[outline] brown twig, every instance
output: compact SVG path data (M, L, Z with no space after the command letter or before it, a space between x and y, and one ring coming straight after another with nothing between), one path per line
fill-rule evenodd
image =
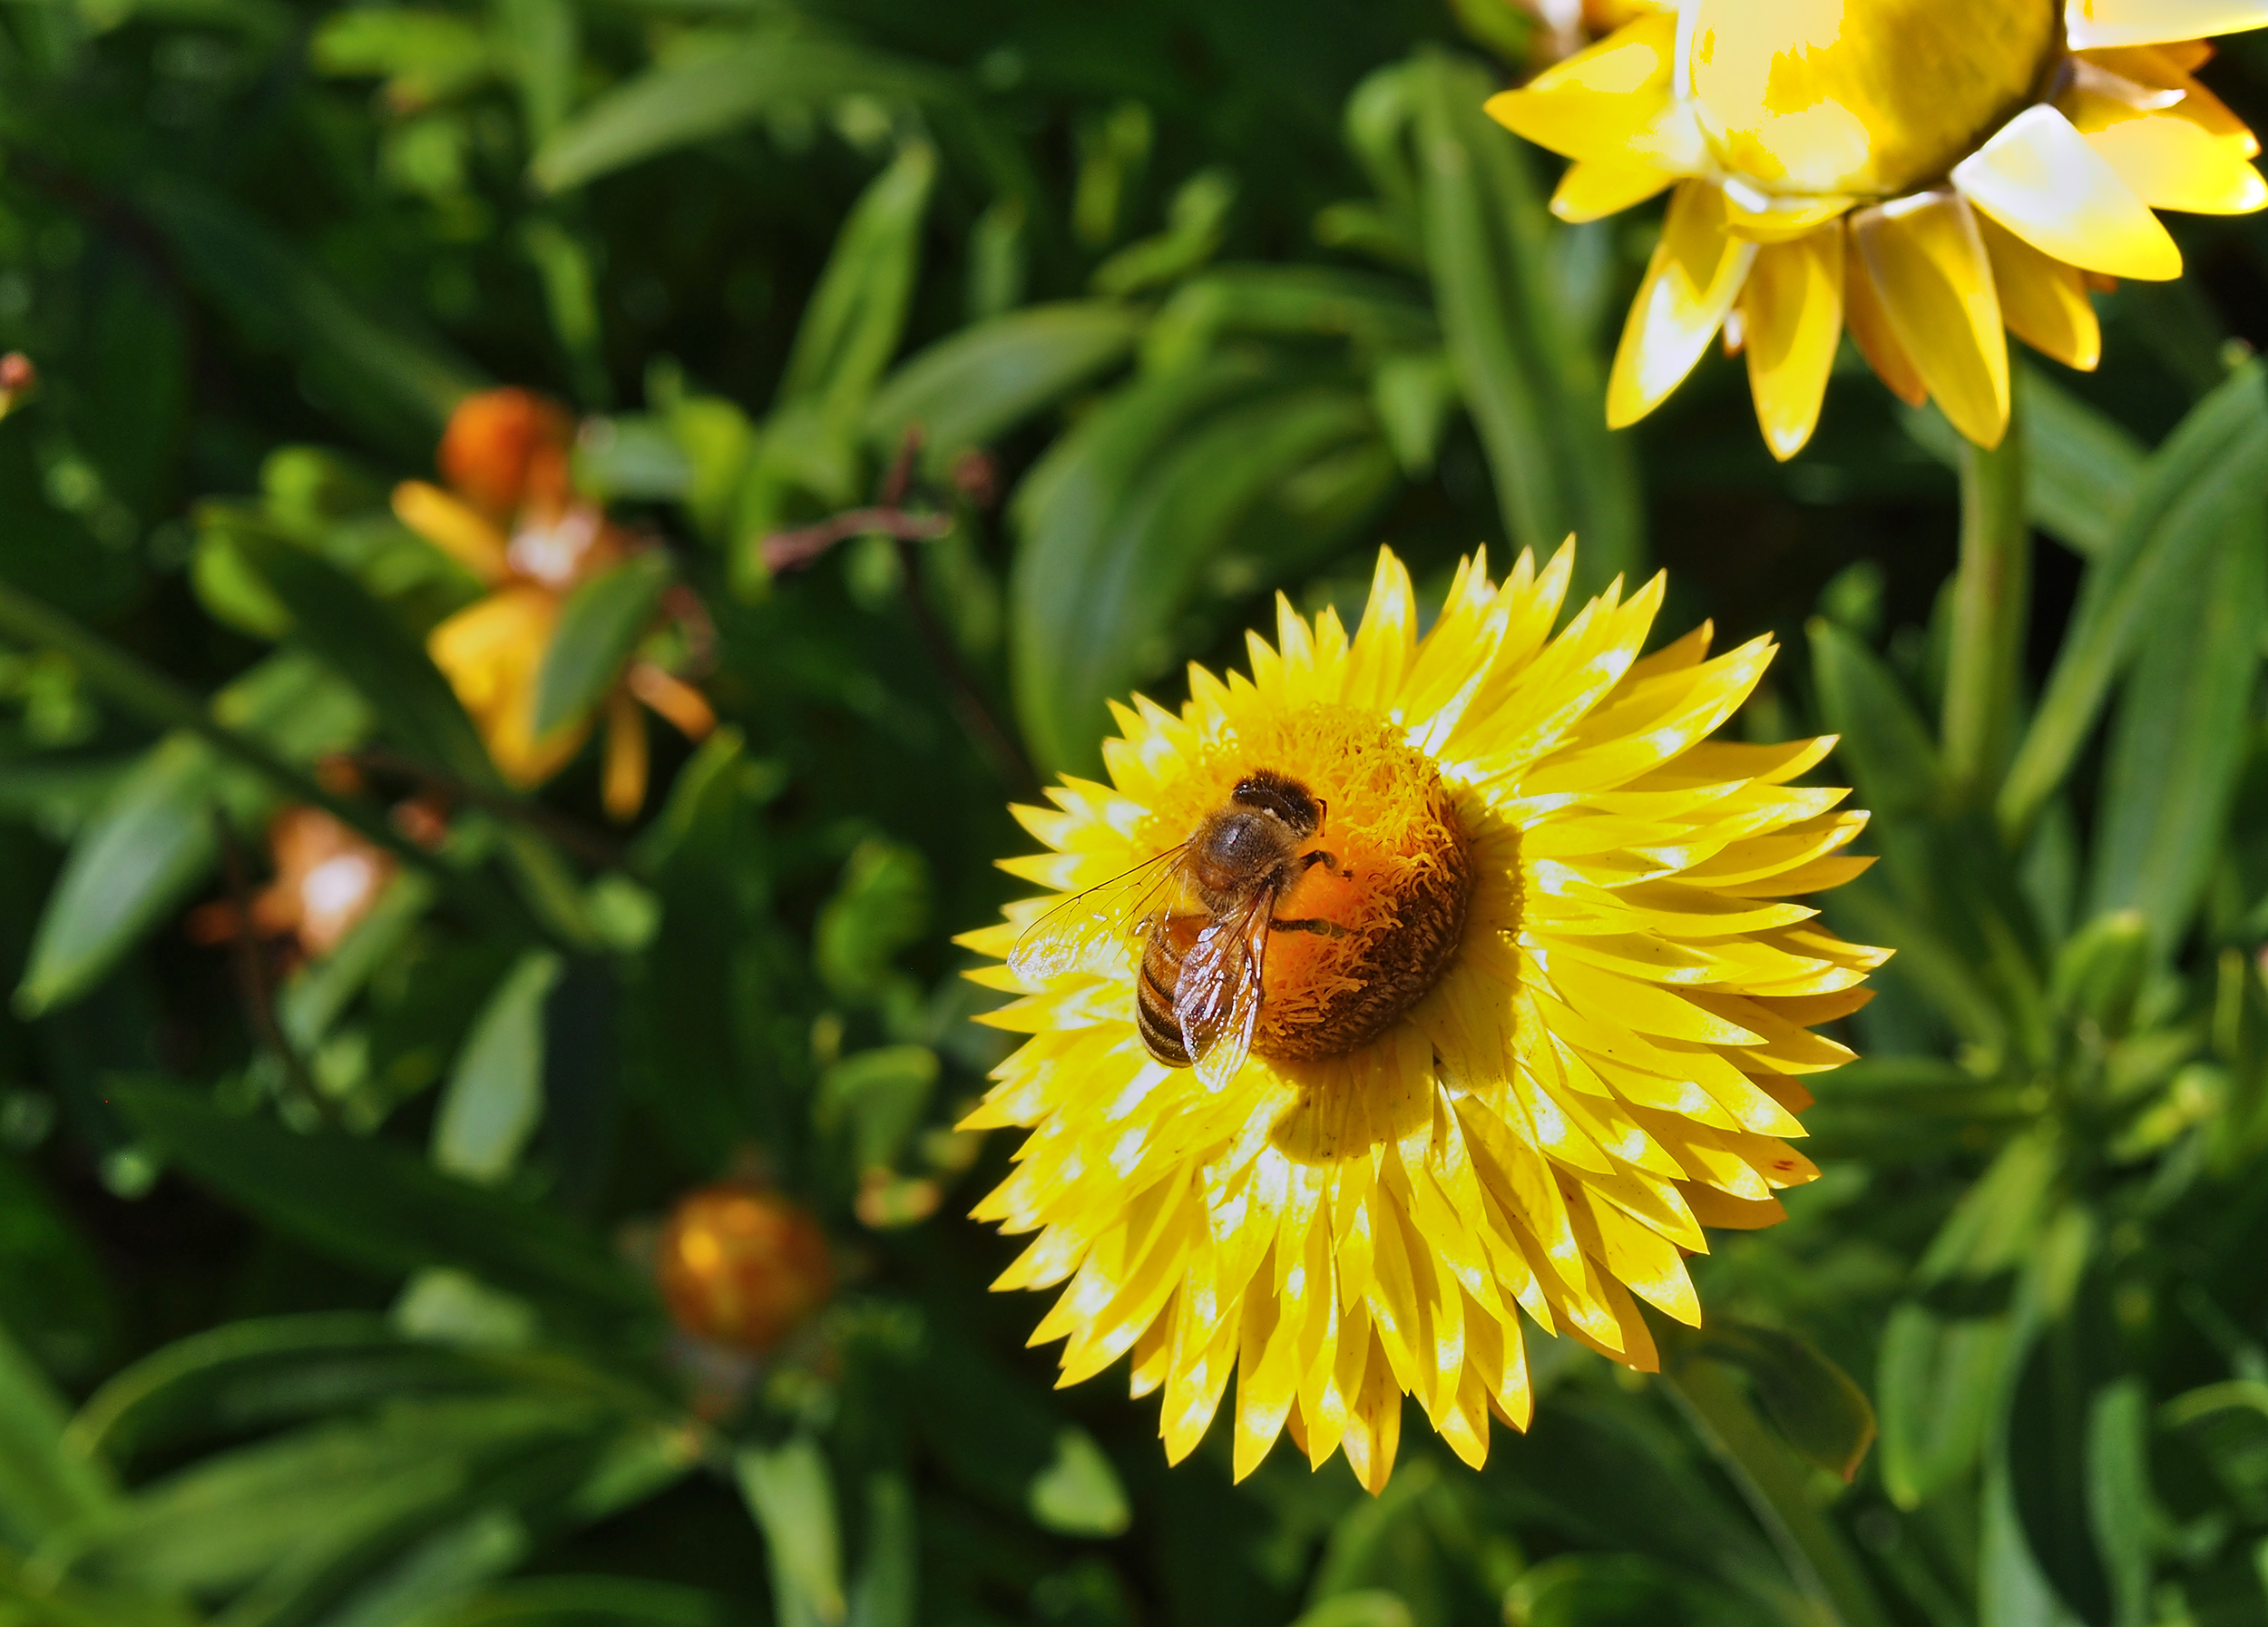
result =
M243 850L224 813L216 808L212 815L221 850L223 876L236 918L230 950L232 966L243 1011L259 1044L276 1058L289 1093L327 1123L335 1116L307 1066L285 1035L276 1017L257 938L249 875Z
M768 534L759 545L766 568L776 575L808 564L839 543L863 534L882 534L904 542L934 539L946 534L953 526L950 515L909 513L896 507L878 505L843 512L808 526Z
M604 834L539 803L471 784L426 763L382 748L370 747L343 755L355 766L376 774L395 776L411 780L423 790L468 804L523 825L600 867L621 867L625 861L624 850Z

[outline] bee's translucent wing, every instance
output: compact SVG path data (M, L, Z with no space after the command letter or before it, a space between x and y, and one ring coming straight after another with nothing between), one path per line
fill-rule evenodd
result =
M1265 954L1276 893L1273 887L1262 888L1240 912L1219 917L1205 929L1183 963L1176 989L1175 1012L1198 1078L1210 1088L1222 1088L1240 1071L1250 1052L1261 1005Z
M1125 942L1174 884L1187 843L1172 848L1105 882L1064 900L1025 930L1007 957L1010 969L1021 977L1039 982L1080 970L1102 973L1120 969L1111 957L1123 956Z

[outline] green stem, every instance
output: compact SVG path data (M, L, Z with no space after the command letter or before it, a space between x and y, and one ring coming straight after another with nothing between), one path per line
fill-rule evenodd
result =
M487 879L449 867L430 852L406 838L376 809L327 790L308 770L285 761L258 741L218 722L200 696L37 599L0 580L0 634L65 655L91 686L152 726L188 731L260 776L290 799L318 807L409 866L435 877L484 917L521 936L534 927L532 920Z
M1997 449L1964 444L1961 466L1962 529L1942 718L1942 760L1950 793L1961 806L1988 802L2009 746L2018 702L2028 594L2030 538L2026 512L2024 448L2020 417L2012 411L2008 432Z
M1696 1434L1730 1475L1774 1543L1801 1596L1799 1619L1822 1627L1890 1627L1877 1594L1838 1531L1823 1515L1811 1495L1812 1468L1761 1420L1732 1376L1721 1364L1701 1358L1682 1358L1666 1350L1661 1380Z

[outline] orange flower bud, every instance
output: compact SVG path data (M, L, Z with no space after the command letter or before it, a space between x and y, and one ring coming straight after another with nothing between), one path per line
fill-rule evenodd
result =
M470 394L457 405L445 431L436 462L449 485L491 515L505 520L528 505L556 508L569 498L568 455L574 431L573 419L557 404L522 387L504 387Z
M726 1182L698 1190L680 1200L665 1227L658 1259L659 1286L674 1321L686 1333L753 1352L769 1351L824 1306L833 1290L833 1272L825 1235L807 1211L776 1193L749 1184Z

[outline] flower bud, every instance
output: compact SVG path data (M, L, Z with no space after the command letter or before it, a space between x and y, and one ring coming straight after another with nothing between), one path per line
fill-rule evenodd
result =
M445 432L436 461L448 485L495 518L508 519L526 506L558 507L569 497L568 454L573 433L572 418L559 405L522 387L504 387L470 394L456 406Z
M699 1189L680 1200L666 1224L658 1257L658 1281L671 1317L681 1330L700 1338L760 1354L775 1348L824 1306L833 1291L833 1270L825 1234L807 1211L775 1192L749 1184L728 1182Z

